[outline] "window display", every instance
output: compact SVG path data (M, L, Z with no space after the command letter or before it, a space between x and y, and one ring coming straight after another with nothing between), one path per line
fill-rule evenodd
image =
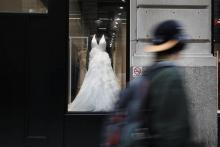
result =
M94 36L91 43L91 48L92 48L89 54L89 63L88 70L84 78L84 80L78 93L76 97L73 101L69 106L69 111L109 111L113 109L114 105L117 100L119 89L119 85L116 77L111 65L111 61L109 56L107 52L106 51L106 43L104 35L102 37L98 45L95 35Z
M126 1L116 0L108 1L110 0L70 0L69 19L69 62L69 86L68 109L69 112L106 112L111 111L114 107L115 103L118 99L118 94L121 88L125 87L126 83L126 30L127 26L126 11Z

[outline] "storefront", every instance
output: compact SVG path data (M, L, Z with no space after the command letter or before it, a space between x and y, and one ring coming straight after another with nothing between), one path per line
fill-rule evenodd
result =
M141 75L143 69L150 64L151 55L143 52L143 46L148 45L150 40L150 31L155 24L162 20L174 18L183 21L192 38L189 42L189 50L183 54L182 67L192 99L191 105L197 122L195 139L200 139L204 137L208 147L215 147L217 134L216 113L216 67L214 58L211 52L213 43L211 21L211 1L190 0L180 1L167 0L167 2L160 0L75 0L6 0L0 2L0 28L2 75L1 86L6 88L2 92L2 120L0 124L1 147L98 147L103 121L113 108L113 103L117 101L116 92L125 87L127 83L131 78Z
M10 146L11 147L46 147L91 146L98 147L102 122L105 117L112 108L112 95L121 87L125 87L128 80L129 50L128 31L129 5L127 1L114 0L75 0L65 1L27 0L7 1L9 0L0 2L0 7L2 51L3 75L2 85L6 88L2 93L5 97L2 102L3 106L1 107L3 112L1 124L1 135L3 139L0 143L2 147ZM97 104L90 101L83 111L72 110L68 107L74 100L81 88L88 70L93 72L87 76L90 82L85 82L88 91L92 92L96 91L96 95L93 96L99 107L90 107ZM98 62L95 50L93 55L91 54L92 46L92 39L95 33L94 39L96 46L99 49L98 53L103 59ZM89 61L92 56L95 58L94 64L98 63L99 67L89 69ZM109 101L101 101L101 90L102 94L109 93L105 97ZM105 82L110 82L115 80L106 87L102 84ZM82 101L89 101L81 96ZM103 74L105 78L100 78ZM103 40L99 39L103 36Z
M100 138L100 134L103 120L108 113L112 110L114 103L117 99L117 94L118 90L126 86L126 83L129 79L129 30L129 2L124 0L69 0L69 58L69 75L68 104L67 110L65 116L64 141L67 147L74 145L85 146L98 146ZM78 139L74 139L76 135Z

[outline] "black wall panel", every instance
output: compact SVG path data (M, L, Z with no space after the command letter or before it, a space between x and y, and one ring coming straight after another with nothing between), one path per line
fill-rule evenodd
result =
M27 34L27 41L26 39L27 47L27 60L26 64L27 66L26 70L27 74L27 95L28 97L26 101L26 126L25 143L27 147L37 146L36 144L40 147L44 147L47 141L47 129L48 125L47 120L49 114L48 113L50 107L48 99L49 97L49 88L50 90L49 83L50 83L49 78L49 67L48 63L49 55L49 45L48 41L49 35L48 24L49 20L47 15L29 15L28 19Z
M69 114L65 116L65 125L64 132L65 130L64 141L64 147L99 147L100 145L100 140L103 122L106 115L92 114Z
M68 41L68 27L67 23L68 12L66 0L61 1L57 0L49 1L48 8L49 14L28 14L4 13L0 13L0 47L1 79L0 83L3 88L1 91L1 103L0 140L0 147L63 147L63 125L65 101L67 90L67 65L68 61L67 57Z
M26 29L27 25L26 21L27 17L26 15L20 15L0 14L1 21L0 22L0 46L1 78L0 82L1 88L1 92L0 100L1 98L0 114L1 118L0 123L0 147L23 147L24 127L25 123L24 120L25 116L24 113L25 109L26 91L26 74L25 70L26 64L26 51L27 49L25 44L26 38Z

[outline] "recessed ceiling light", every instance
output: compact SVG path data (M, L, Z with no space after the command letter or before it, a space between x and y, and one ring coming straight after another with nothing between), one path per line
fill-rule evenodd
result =
M118 7L121 9L125 8L121 6L122 7Z
M118 21L121 19L119 18L114 19L117 21Z
M108 28L97 28L101 30L106 30Z
M114 27L115 28L117 28L116 24Z
M95 23L100 24L102 23L102 21L98 19L99 20L95 20Z

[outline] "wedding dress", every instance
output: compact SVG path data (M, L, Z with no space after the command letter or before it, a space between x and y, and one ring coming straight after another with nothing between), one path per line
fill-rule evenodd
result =
M83 82L79 92L73 102L69 104L69 108L68 106L69 111L111 111L114 107L115 103L118 99L118 93L120 89L117 79L111 65L111 61L109 56L107 52L106 51L106 43L104 35L102 37L98 45L97 41L95 36L94 34L91 44L92 48L89 54L89 66Z

